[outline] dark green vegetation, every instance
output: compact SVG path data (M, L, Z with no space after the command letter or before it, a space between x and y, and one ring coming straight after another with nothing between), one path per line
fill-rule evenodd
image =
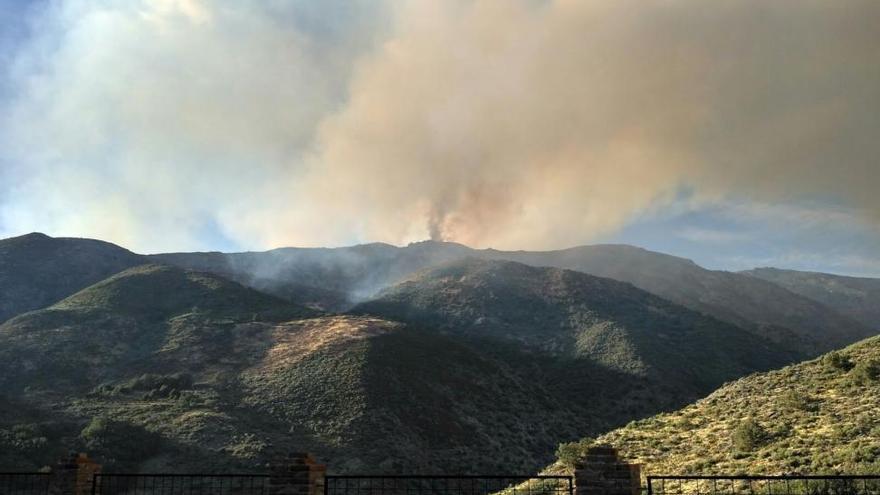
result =
M720 474L743 473L779 474L794 473L819 474L839 473L856 474L876 474L880 468L880 339L876 337L823 357L767 373L754 374L724 386L706 398L678 411L636 421L597 438L621 448L622 454L645 464L648 474ZM569 447L562 452L567 460L578 455ZM550 470L564 470L564 464L560 461Z
M614 354L630 345L636 354L645 350L627 340L627 328L610 321L594 322L595 334L576 336L563 327L549 326L538 332L548 341L568 342L569 348L540 350L499 334L444 332L430 324L405 324L367 316L325 316L212 275L159 265L144 265L121 272L48 308L22 315L0 326L0 385L11 400L33 413L2 418L3 439L9 450L18 453L10 467L37 468L70 447L95 452L117 469L258 469L274 452L307 449L327 460L339 471L407 472L532 470L550 461L557 442L587 433L596 434L632 418L681 405L726 378L774 364L775 355L759 349L750 360L729 360L696 369L712 371L708 378L692 372L673 373L668 365L662 383L652 373L653 360ZM590 290L598 309L629 292L633 300L619 303L643 310L736 332L735 328L696 315L625 284L552 269L564 279L575 276L572 287L559 287L562 299L571 304ZM545 271L511 263L485 263L506 270L526 270L520 283L543 288ZM582 301L571 317L585 323L591 316L590 301ZM670 341L685 344L677 334L691 329L659 324ZM543 304L536 293L527 293L514 302L534 308ZM578 276L599 287L580 286ZM605 351L603 339L614 343Z
M466 259L420 273L412 279L385 290L376 299L354 307L353 312L372 314L421 326L469 336L498 338L520 343L564 359L589 361L614 372L648 379L654 384L649 391L664 384L674 392L676 402L705 394L726 381L756 370L766 370L796 361L797 356L781 347L738 328L671 303L626 283L568 270L532 267L514 262Z
M402 248L376 244L337 249L281 249L264 253L193 253L141 257L110 244L80 239L53 239L37 234L0 241L0 305L10 318L0 328L0 468L37 469L76 448L101 457L110 468L152 471L258 471L275 452L312 451L339 472L528 472L552 461L558 443L603 433L637 419L678 408L743 375L783 365L868 332L863 326L810 299L751 276L707 271L685 260L624 246L599 246L544 253L477 251L456 244L425 242ZM864 360L847 351L822 358L823 369L835 370L849 391L873 386L880 371L876 360ZM733 446L735 427L741 429L737 460L773 445L780 433L757 415L740 416L724 438ZM817 394L781 394L785 407L808 415L824 409ZM568 266L587 271L612 272L628 283L557 268L540 268L493 258L514 258L532 265ZM581 441L561 449L569 458L587 443Z
M51 238L42 234L33 234L0 240L0 323L18 314L50 305L88 286L130 267L145 263L145 258L112 244L100 241L83 239Z
M814 300L845 314L871 328L880 330L880 279L850 277L820 273L778 269L774 268L759 268L742 273L774 283L796 293Z
M33 469L49 462L69 448L90 450L117 469L259 469L274 452L308 449L333 462L337 470L496 470L512 466L527 470L548 459L558 438L573 438L581 431L592 431L594 419L561 398L557 390L531 375L548 362L514 347L499 346L491 353L482 352L468 342L372 317L322 316L215 276L158 265L133 267L43 310L24 314L0 326L0 386L7 396L0 420L5 468Z
M623 245L598 245L578 247L559 251L525 253L500 253L500 257L535 265L565 268L628 282L640 288L678 304L709 315L780 343L791 349L811 355L817 355L873 335L877 332L859 323L849 316L769 282L742 274L704 269L689 260Z

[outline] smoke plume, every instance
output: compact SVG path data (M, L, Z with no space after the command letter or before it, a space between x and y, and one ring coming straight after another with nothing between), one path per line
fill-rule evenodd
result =
M817 0L710 2L695 0L415 1L355 9L344 29L309 30L302 27L327 12L302 13L303 5L290 5L287 19L263 4L163 1L51 7L41 18L46 33L25 45L13 74L16 91L4 131L12 144L6 180L17 184L4 190L0 229L15 230L30 225L116 240L143 249L202 247L201 229L215 230L247 247L341 244L369 240L399 243L428 237L497 248L549 248L582 243L618 229L634 218L684 198L697 204L731 197L778 204L803 198L824 198L856 208L867 218L880 222L878 157L880 153L880 3L870 0Z

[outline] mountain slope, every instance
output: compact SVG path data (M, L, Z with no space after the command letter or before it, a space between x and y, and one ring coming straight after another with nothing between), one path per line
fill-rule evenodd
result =
M497 472L504 469L529 470L554 450L555 439L571 437L591 424L591 418L548 389L545 383L520 372L514 365L531 359L528 355L514 351L502 358L495 354L487 354L459 340L376 318L344 316L307 320L276 329L274 344L264 359L243 373L244 401L260 416L268 416L284 424L296 425L290 430L298 439L294 444L314 449L340 470L362 472Z
M457 334L505 339L518 342L545 352L571 358L588 360L620 373L651 378L681 393L704 394L726 381L757 370L766 370L792 362L796 356L767 341L762 340L736 327L683 308L625 283L568 270L532 267L513 262L466 259L428 270L381 293L376 299L360 304L351 311L358 313L368 313Z
M709 315L779 342L796 351L813 355L846 345L875 334L874 330L818 302L764 280L742 274L704 269L689 260L624 245L599 245L544 252L475 250L459 244L425 241L399 248L382 243L332 249L306 249L286 248L260 253L184 253L156 255L155 259L163 262L225 275L249 286L298 302L336 311L344 310L419 271L451 261L468 257L514 261L530 265L562 268L627 282L670 301Z
M635 422L602 436L598 440L620 447L623 455L645 465L645 474L714 474L749 473L753 474L820 473L876 474L880 466L880 337L875 337L823 357L767 373L755 374L726 385L706 398L678 411Z
M88 286L130 267L145 263L144 258L113 244L89 239L52 238L38 233L0 240L0 323L18 314L48 306Z
M160 262L197 270L217 273L263 291L300 303L328 310L343 310L380 289L418 270L467 255L470 249L460 245L448 243L417 243L402 249L387 244L375 243L341 248L284 248L263 252L231 253L171 253L150 256Z
M188 362L197 354L209 351L223 354L224 335L237 323L266 320L275 321L305 315L311 312L213 275L187 271L162 265L142 265L127 270L83 290L45 309L23 314L0 325L0 386L10 394L27 387L30 394L44 391L49 394L86 391L104 379L115 379L118 374L153 372L172 362L177 366ZM206 328L217 335L202 335Z
M0 407L0 443L8 454L8 468L35 469L68 449L86 449L116 468L153 470L258 469L278 451L309 450L332 462L336 470L429 471L495 471L505 468L531 470L550 460L556 441L605 427L535 374L546 362L514 347L495 346L491 353L468 341L376 318L349 316L322 316L216 276L159 265L135 266L45 309L23 314L0 326L0 389L15 411Z
M783 287L790 291L812 299L834 309L840 313L848 315L865 325L880 332L880 279L841 276L823 273L775 269L777 268L759 268L741 273L768 281Z
M708 314L784 344L799 351L814 355L844 346L875 334L872 329L817 302L789 291L770 282L731 272L707 270L688 260L625 245L597 245L580 247L559 251L537 252L494 252L491 256L535 265L560 267L624 281L686 307Z

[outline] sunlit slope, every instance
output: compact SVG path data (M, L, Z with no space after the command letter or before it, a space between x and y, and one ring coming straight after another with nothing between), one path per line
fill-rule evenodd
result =
M723 387L708 397L678 411L635 422L602 436L598 439L618 447L626 457L645 464L646 474L775 474L798 473L810 474L843 473L880 473L880 338L872 338L837 352L776 371L751 375Z

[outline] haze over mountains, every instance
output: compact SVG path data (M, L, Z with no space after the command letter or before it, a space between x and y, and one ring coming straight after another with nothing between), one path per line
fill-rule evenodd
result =
M507 252L473 249L453 243L425 242L402 247L374 244L335 249L280 249L262 253L182 253L142 256L105 242L32 235L0 240L0 307L0 381L5 405L0 409L0 444L4 466L36 469L71 447L89 450L129 469L256 468L278 450L304 449L316 452L341 472L534 471L552 461L557 443L601 434L634 420L679 408L740 377L781 367L877 334L871 310L880 303L874 280L788 272L778 283L761 270L746 274L706 270L687 260L623 245L587 246L551 252ZM137 438L141 449L121 449L125 438Z
M869 278L847 277L829 274L770 268L759 268L742 273L763 279L783 287L793 292L815 300L835 309L842 314L846 314L872 328L880 329L880 279Z
M542 252L475 250L459 244L427 241L400 248L384 244L372 244L336 249L281 249L260 253L201 253L154 255L155 260L225 275L246 284L283 297L292 293L298 301L333 310L341 310L414 273L437 264L465 257L511 260L531 265L564 268L623 281L676 303L741 327L813 355L836 348L873 334L873 328L861 323L842 306L825 304L762 279L737 273L707 270L688 260L625 245L600 245ZM871 300L880 301L875 293Z

